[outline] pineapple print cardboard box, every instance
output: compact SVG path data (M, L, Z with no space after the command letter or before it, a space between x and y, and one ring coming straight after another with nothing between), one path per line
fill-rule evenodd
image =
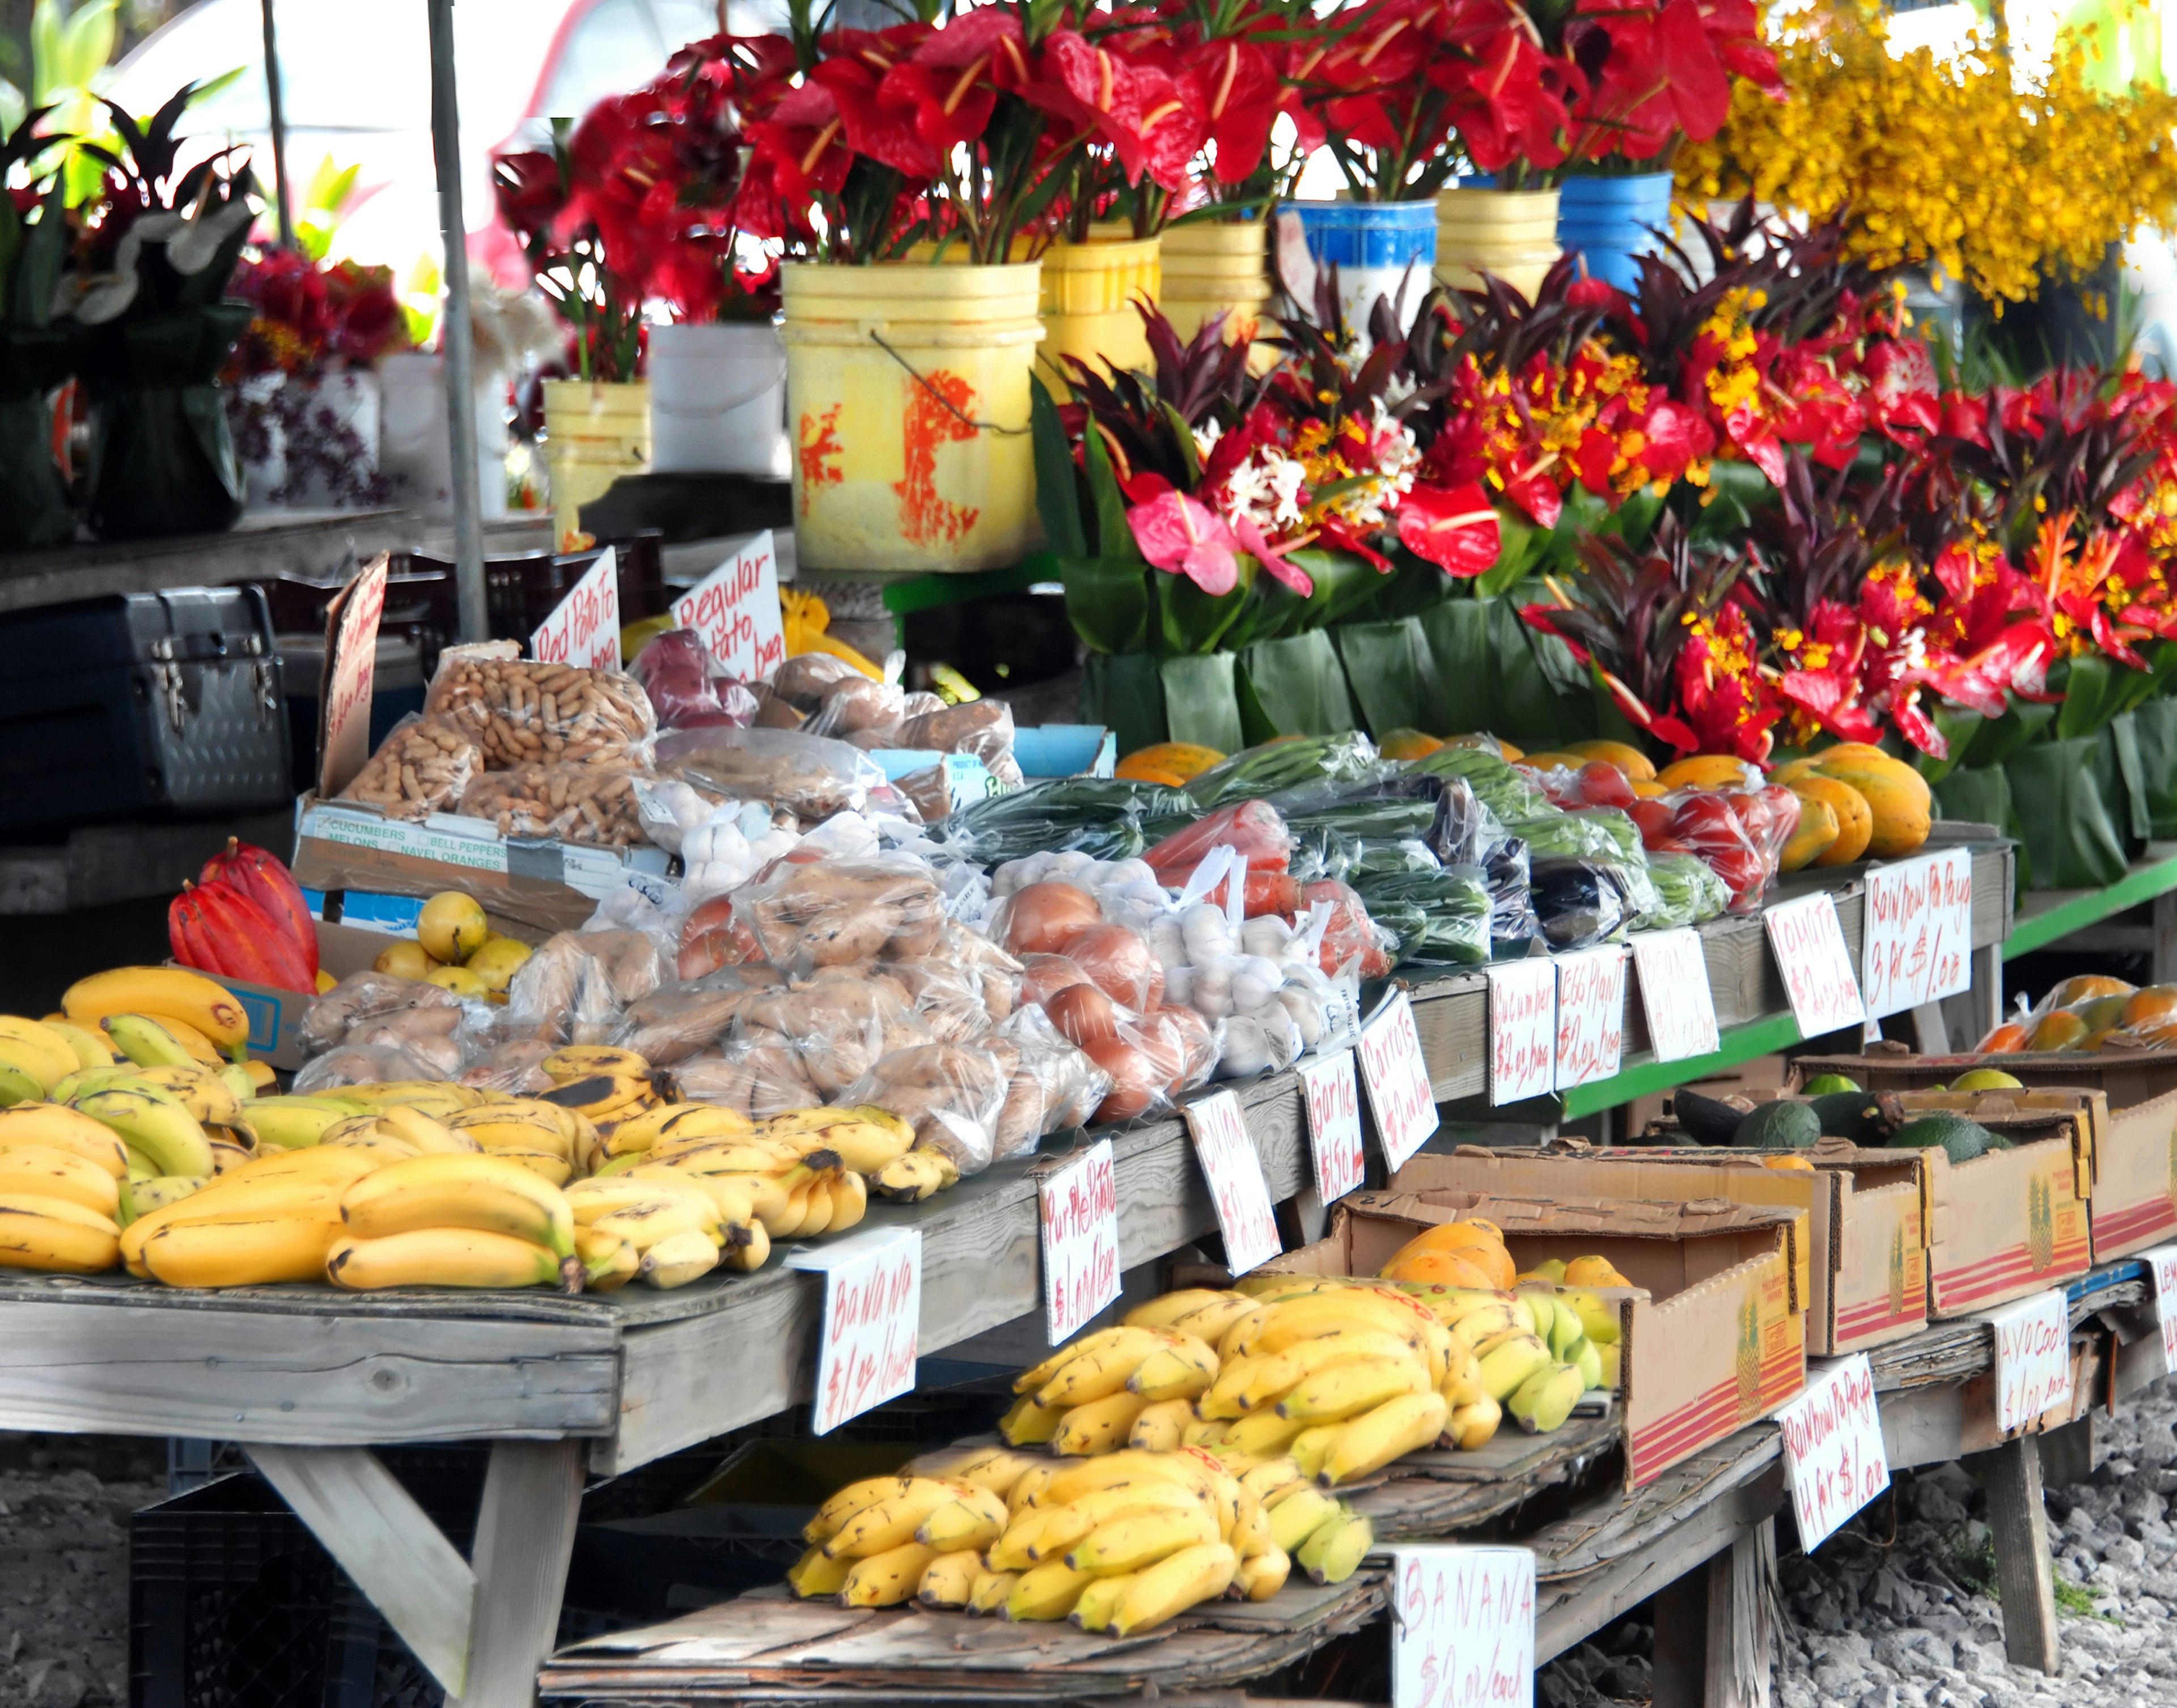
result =
M1713 1199L1694 1203L1617 1202L1429 1190L1357 1192L1339 1202L1326 1238L1269 1262L1257 1274L1373 1275L1422 1227L1476 1217L1496 1224L1522 1274L1547 1260L1602 1256L1634 1285L1625 1289L1589 1289L1619 1313L1618 1390L1625 1424L1628 1487L1640 1487L1674 1465L1786 1403L1804 1389L1804 1301L1794 1290L1793 1241L1805 1214Z

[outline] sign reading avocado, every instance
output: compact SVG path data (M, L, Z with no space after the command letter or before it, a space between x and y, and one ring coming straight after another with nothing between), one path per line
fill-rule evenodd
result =
M1995 1369L1998 1427L2005 1434L2022 1428L2055 1407L2070 1408L2073 1395L2068 1298L2064 1289L2059 1287L2032 1296L1987 1316L1995 1337Z

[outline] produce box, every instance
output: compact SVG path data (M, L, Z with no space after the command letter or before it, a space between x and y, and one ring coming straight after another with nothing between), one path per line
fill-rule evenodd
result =
M2177 1092L2177 1050L2113 1050L2094 1052L2009 1053L1983 1056L1918 1056L1901 1045L1860 1056L1799 1056L1793 1061L1787 1083L1794 1090L1821 1073L1841 1073L1870 1090L1924 1090L1947 1085L1962 1073L1976 1068L2000 1070L2033 1089L2069 1089L2103 1093L2110 1110L2118 1111Z
M298 885L319 891L357 889L423 898L450 889L469 893L493 914L545 932L580 928L605 895L630 885L660 903L670 890L666 851L649 844L624 849L502 838L493 823L476 818L436 813L418 822L388 818L367 804L324 801L308 793L297 802L296 854L291 865Z
M1629 1290L1591 1289L1621 1308L1620 1390L1626 1419L1628 1487L1640 1487L1706 1445L1771 1412L1804 1388L1805 1318L1792 1307L1792 1226L1804 1220L1799 1213L1710 1199L1690 1204L1434 1190L1357 1192L1340 1202L1327 1238L1268 1263L1259 1273L1373 1275L1421 1227L1480 1216L1498 1225L1522 1272L1547 1259L1601 1255L1634 1285Z
M1716 1198L1795 1212L1799 1219L1791 1225L1794 1308L1804 1312L1807 1352L1827 1356L1867 1349L1915 1334L1927 1325L1928 1253L1923 1189L1918 1181L1863 1181L1851 1165L1838 1163L1808 1170L1765 1168L1758 1154L1704 1149L1568 1149L1529 1153L1462 1146L1450 1154L1420 1155L1392 1178L1392 1190L1467 1189L1503 1196L1548 1195L1678 1202Z
M236 996L249 1023L248 1054L279 1069L292 1071L304 1065L295 1036L315 996L206 974ZM368 969L387 945L386 935L380 931L340 924L329 924L321 919L315 921L319 967L337 980Z
M1804 1154L1820 1167L1849 1165L1863 1187L1918 1179L1922 1187L1929 1248L1929 1315L1933 1320L1973 1314L2085 1274L2093 1261L2087 1210L2092 1196L2096 1138L2092 1106L2068 1098L2042 1101L2019 1092L1948 1093L1896 1093L1898 1111L1907 1118L1945 1112L1964 1116L2011 1140L2014 1148L1956 1164L1940 1149L1905 1151L1826 1140ZM1792 1098L1792 1093L1747 1094L1754 1102Z

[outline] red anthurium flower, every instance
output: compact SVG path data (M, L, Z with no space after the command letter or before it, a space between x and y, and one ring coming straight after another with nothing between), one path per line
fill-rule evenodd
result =
M848 146L854 152L918 179L935 178L943 164L937 150L917 132L913 98L903 90L889 102L881 95L881 74L858 55L822 60L810 74L810 82L830 92Z
M1849 669L1833 666L1814 670L1792 670L1782 673L1778 690L1792 706L1813 718L1825 728L1844 740L1872 743L1881 734L1881 722L1856 701L1860 687L1856 677Z
M1219 516L1197 500L1174 490L1129 509L1127 519L1137 544L1148 561L1166 573L1184 574L1205 592L1217 597L1231 592L1237 582L1236 538Z
M1179 83L1189 108L1198 115L1215 147L1214 170L1219 183L1241 183L1253 173L1262 162L1285 90L1269 52L1258 43L1225 37L1192 48Z
M1884 338L1871 344L1860 366L1869 385L1863 401L1868 419L1891 439L1905 428L1933 434L1942 427L1938 385L1929 347L1917 339Z
M1262 569L1302 598L1311 597L1314 589L1312 577L1285 557L1264 535L1252 518L1243 512L1235 519L1231 528L1241 547L1256 559Z
M1470 484L1450 489L1418 483L1405 496L1396 513L1399 539L1406 548L1457 578L1468 579L1482 575L1496 563L1502 545L1497 512L1480 486Z

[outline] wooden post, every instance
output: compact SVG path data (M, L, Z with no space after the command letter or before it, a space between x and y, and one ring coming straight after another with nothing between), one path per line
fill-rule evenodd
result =
M502 1441L494 1443L472 1556L477 1585L475 1616L466 1687L448 1697L447 1708L533 1708L538 1670L554 1645L578 1517L587 1443L576 1441Z
M2048 1537L2038 1437L2026 1433L1970 1458L1966 1463L1982 1479L1987 1495L2008 1660L2051 1676L2057 1674L2059 1658L2052 1560Z
M1655 1599L1654 1708L1769 1708L1773 1655L1771 1609L1776 1570L1774 1520L1766 1520L1658 1593Z

